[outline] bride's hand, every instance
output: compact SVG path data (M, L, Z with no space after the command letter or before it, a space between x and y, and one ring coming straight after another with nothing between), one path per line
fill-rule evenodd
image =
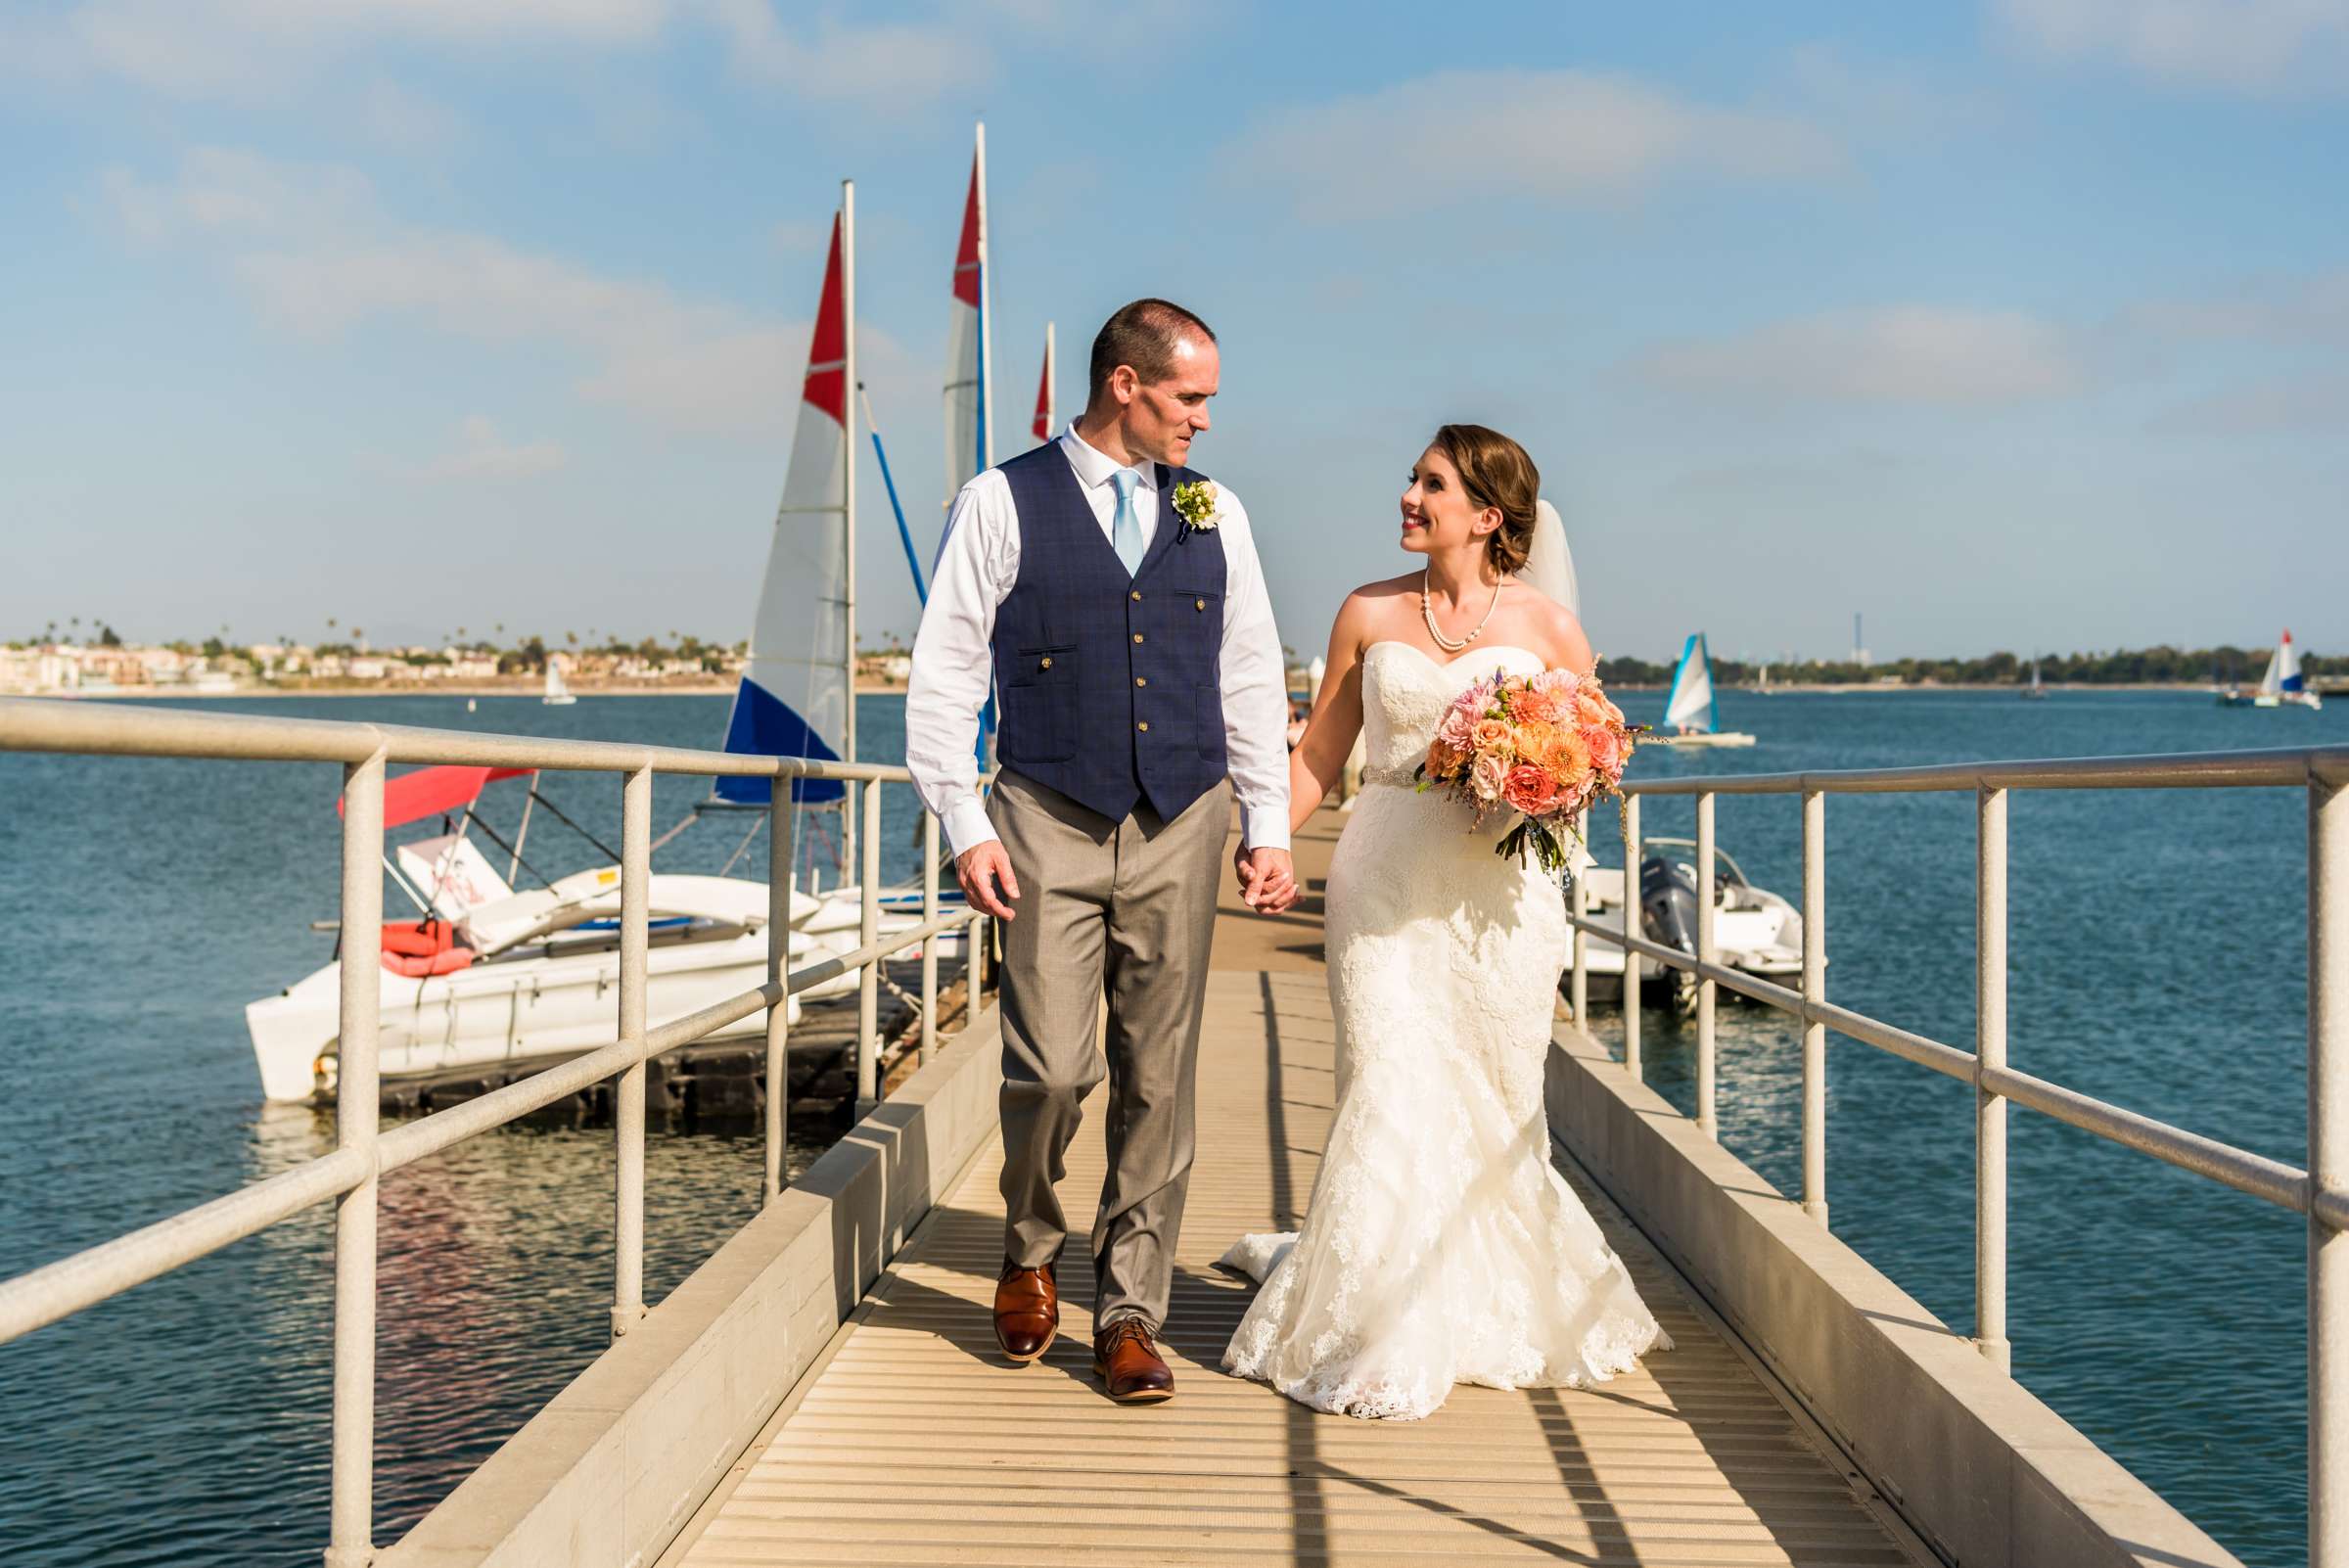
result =
M1293 858L1288 851L1265 847L1241 850L1235 857L1235 869L1239 879L1242 902L1258 913L1269 915L1285 912L1296 901L1299 892L1294 880Z

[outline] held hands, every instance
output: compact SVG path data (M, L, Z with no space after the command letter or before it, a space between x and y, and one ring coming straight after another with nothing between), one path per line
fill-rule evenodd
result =
M1235 868L1238 878L1242 902L1261 915L1282 914L1296 902L1300 892L1295 882L1292 855L1287 850L1259 847L1241 850L1235 857Z
M969 906L1007 922L1017 917L1010 901L1020 899L1019 885L1002 842L990 839L957 855L955 871Z

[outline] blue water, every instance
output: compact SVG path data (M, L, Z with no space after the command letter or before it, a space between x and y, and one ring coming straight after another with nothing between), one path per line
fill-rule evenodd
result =
M0 957L0 1278L331 1149L329 1117L259 1104L240 1009L324 961L339 874L332 767L0 756L0 903L14 918ZM2011 1060L2020 1068L2296 1164L2305 1158L2305 803L2291 791L2020 794L2011 800ZM322 1209L0 1351L0 1559L14 1566L312 1564L325 1535L331 1224ZM2287 1565L2304 1557L2304 1235L2298 1219L2021 1111L2013 1112L2010 1323L2019 1377L2249 1562ZM384 1181L377 1539L393 1539L604 1347L611 1273L610 1130L542 1123L480 1138ZM1642 753L1641 771L1781 770L1956 760L2297 744L2349 738L2342 713L2228 712L2182 694L1770 696L1729 692L1723 719L1763 739L1752 752ZM1900 795L1828 802L1830 994L1835 1000L1960 1045L1972 1037L1972 799ZM1834 1230L1957 1328L1971 1328L1973 1147L1969 1088L1840 1038L1830 1044L1828 1190ZM382 698L207 704L207 708L707 746L722 728L725 698L588 698L566 710L524 699ZM754 1210L760 1163L756 1135L666 1130L648 1148L647 1287L657 1300ZM1724 1002L1720 1100L1725 1142L1784 1190L1798 1187L1799 1037L1773 1013ZM1800 886L1799 806L1792 800L1722 800L1720 841L1759 883L1794 898ZM1648 1077L1685 1108L1692 1088L1692 1031L1655 1010L1643 1022ZM545 792L605 843L618 843L620 782L604 775L547 775ZM666 868L719 869L746 824L705 820L661 854ZM885 790L884 869L893 880L913 871L911 792ZM602 858L541 814L527 853L554 873ZM899 756L899 700L859 701L864 756ZM679 819L704 787L658 780L656 829ZM1690 833L1687 803L1647 803L1648 833ZM487 795L490 825L510 835L520 796ZM1631 693L1634 718L1654 718L1660 694ZM1611 824L1599 824L1593 851L1618 861Z

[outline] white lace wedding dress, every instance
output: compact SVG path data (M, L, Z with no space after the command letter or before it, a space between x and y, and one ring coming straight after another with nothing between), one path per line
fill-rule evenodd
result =
M1490 645L1439 666L1410 643L1375 642L1363 656L1364 784L1336 851L1326 888L1327 977L1337 1025L1337 1111L1300 1234L1245 1236L1221 1262L1264 1282L1224 1354L1224 1366L1320 1410L1364 1417L1420 1418L1437 1408L1456 1381L1500 1387L1588 1386L1631 1368L1646 1351L1670 1345L1595 1223L1551 1166L1543 1086L1556 983L1570 955L1563 898L1552 878L1494 853L1507 821L1473 830L1466 807L1412 788L1412 775L1447 706L1473 678L1543 668L1529 650Z

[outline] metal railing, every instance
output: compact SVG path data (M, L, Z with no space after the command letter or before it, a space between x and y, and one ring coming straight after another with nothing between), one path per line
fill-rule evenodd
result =
M616 1264L610 1332L620 1338L643 1317L645 1062L765 1009L764 1198L783 1189L789 995L859 971L856 1092L860 1117L880 1094L876 990L880 961L917 943L923 945L920 1050L935 1046L936 935L969 926L967 983L974 1007L983 982L983 913L938 913L938 820L922 812L922 921L884 940L878 934L878 832L881 784L909 780L905 769L598 742L445 731L367 723L212 715L35 700L0 701L0 751L342 763L345 770L342 869L340 1027L336 1151L0 1284L0 1343L6 1343L280 1222L329 1198L337 1199L329 1568L361 1568L373 1558L372 1526L378 1182L382 1176L616 1077ZM379 1132L379 1016L386 768L393 762L508 766L622 774L621 932L616 1041L448 1108ZM773 779L765 983L685 1016L646 1027L652 777L657 773ZM788 970L791 779L836 779L862 793L862 912L857 949Z
M2313 1568L2349 1568L2349 747L2319 748L1642 780L1625 783L1623 913L1620 926L1590 918L1584 883L1574 885L1571 999L1578 1022L1587 1018L1587 937L1596 934L1625 948L1624 1067L1640 1077L1639 978L1642 958L1696 977L1696 1121L1715 1138L1716 989L1726 987L1803 1021L1801 1123L1802 1207L1826 1224L1825 1032L1829 1030L1973 1085L1976 1093L1976 1344L2003 1372L2011 1368L2006 1308L2006 1108L2008 1101L2305 1216L2308 1229L2309 1533ZM2184 1130L2008 1067L2006 1057L2008 791L2152 788L2297 788L2308 797L2308 1171ZM1970 1052L1828 1002L1825 993L1825 799L1828 795L1970 791L1976 798L1976 1039ZM1802 990L1793 991L1721 963L1714 940L1714 802L1719 795L1797 795L1802 803ZM1639 801L1649 795L1695 798L1698 951L1693 955L1639 936Z

